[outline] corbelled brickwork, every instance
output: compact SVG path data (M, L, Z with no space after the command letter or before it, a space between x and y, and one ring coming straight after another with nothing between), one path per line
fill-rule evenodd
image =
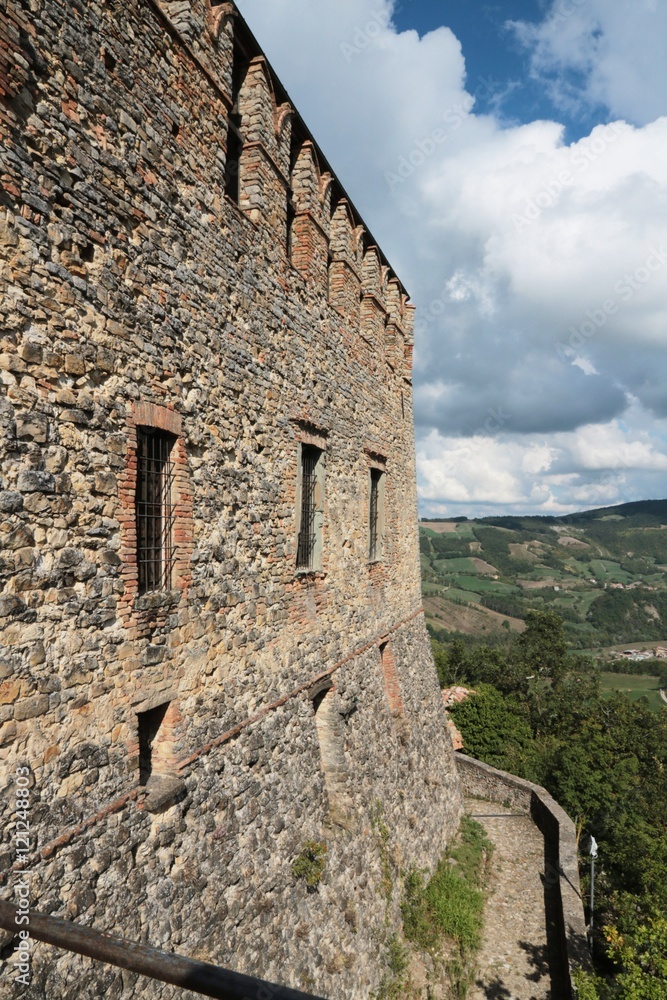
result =
M420 606L411 386L412 312L405 293L232 5L201 0L10 0L0 8L0 420L2 424L0 735L2 777L0 885L7 899L18 876L11 794L17 766L31 767L31 856L25 872L35 907L131 938L333 997L367 998L381 978L387 942L399 924L398 872L409 865L432 866L457 825L462 802ZM163 433L171 444L171 564L167 586L142 592L137 567L138 431ZM52 998L176 996L176 991L34 945L31 996ZM321 451L318 569L296 571L302 448ZM327 843L326 866L316 892L294 877L292 864L308 840ZM370 470L382 475L381 558L369 562ZM12 997L12 944L2 940L1 987ZM148 752L153 775L141 785Z

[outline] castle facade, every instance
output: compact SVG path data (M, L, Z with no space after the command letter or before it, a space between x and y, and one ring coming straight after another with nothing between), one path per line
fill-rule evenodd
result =
M0 11L0 416L2 435L0 494L0 746L1 808L0 891L9 900L18 877L29 882L32 907L114 934L330 997L367 998L382 978L387 944L400 922L399 873L412 866L432 868L457 828L462 801L421 607L411 384L413 312L406 293L233 5L199 0L9 0ZM31 995L51 998L184 996L183 992L35 943ZM16 854L13 789L19 767L30 773L30 853ZM0 981L8 985L12 958L6 946L0 959Z

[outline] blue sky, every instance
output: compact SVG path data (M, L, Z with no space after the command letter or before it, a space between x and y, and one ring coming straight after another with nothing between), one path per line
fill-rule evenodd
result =
M506 0L503 4L470 0L270 0L238 0L238 5L338 175L408 289L417 308L414 383L418 481L422 514L558 513L667 495L667 60L667 0Z
M470 0L400 0L393 13L393 21L399 31L417 30L422 36L445 24L450 28L461 43L466 64L466 88L476 99L475 111L499 114L508 122L523 122L556 117L567 126L567 138L573 140L588 134L605 110L599 107L593 111L587 106L564 111L555 106L541 82L530 78L530 51L520 42L511 26L513 21L540 25L549 5L538 0L504 0L500 3Z

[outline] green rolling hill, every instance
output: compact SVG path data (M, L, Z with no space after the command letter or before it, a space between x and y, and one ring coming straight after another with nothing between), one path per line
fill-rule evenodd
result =
M423 592L428 621L439 630L473 632L518 629L530 609L557 611L565 621L568 639L572 648L597 648L622 643L667 640L667 500L654 500L597 509L559 517L502 517L421 521L419 526Z

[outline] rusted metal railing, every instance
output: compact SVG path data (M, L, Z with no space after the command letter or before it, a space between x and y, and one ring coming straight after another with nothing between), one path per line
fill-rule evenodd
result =
M11 933L18 934L19 930L28 930L31 938L77 954L195 992L219 1000L324 1000L318 997L175 954L163 952L151 947L108 935L102 932L32 910L29 911L29 924L16 925L16 904L0 899L0 927Z

